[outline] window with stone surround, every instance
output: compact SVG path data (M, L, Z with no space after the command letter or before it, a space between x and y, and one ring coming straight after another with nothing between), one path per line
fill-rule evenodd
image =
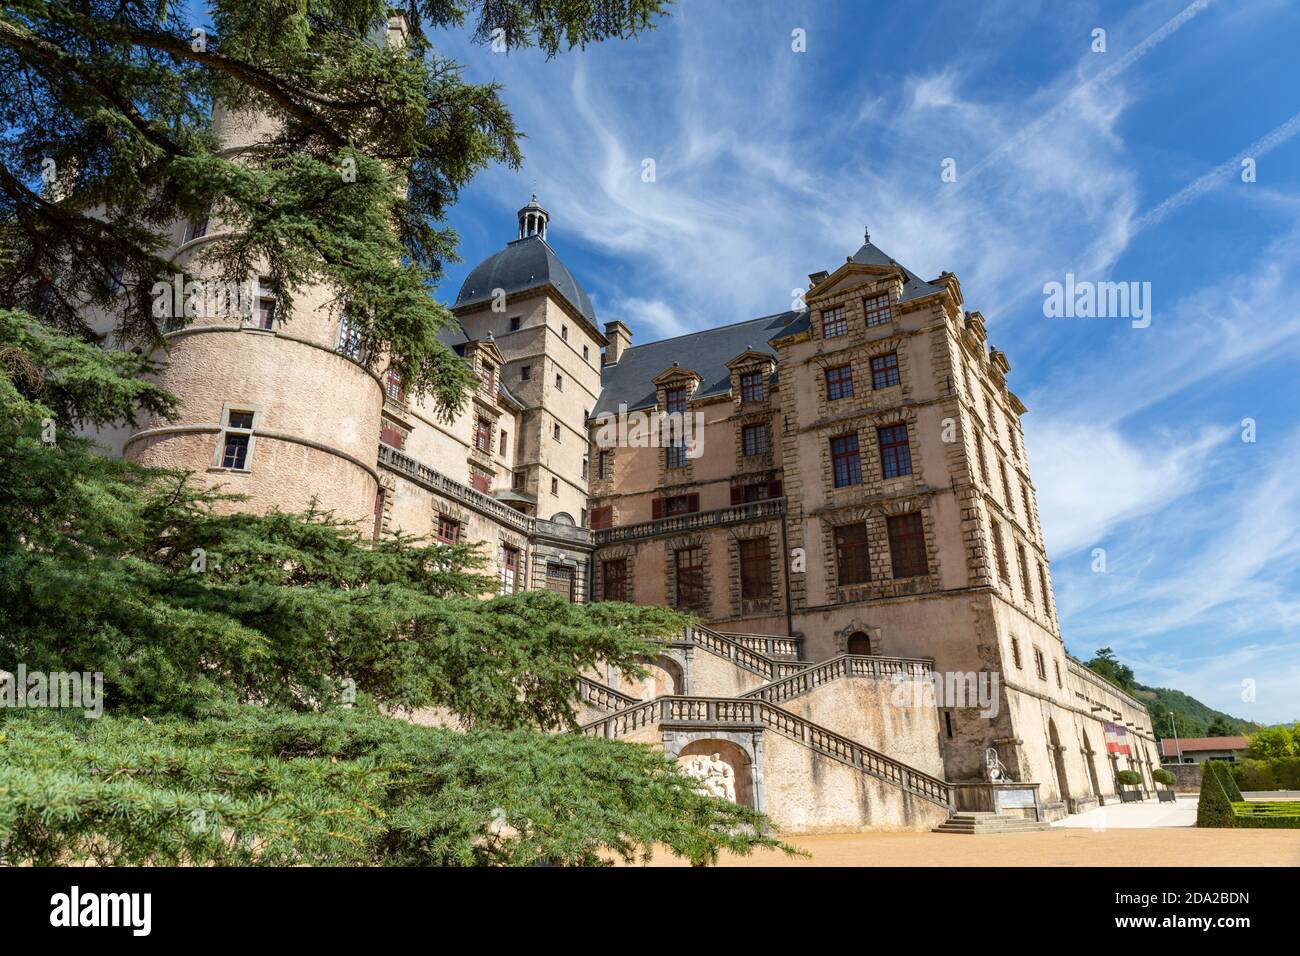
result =
M731 490L731 504L751 503L781 497L781 479L774 479L769 481L749 482L743 485L732 485Z
M232 468L236 471L246 471L248 467L248 441L252 436L252 411L232 411L226 413L226 428L222 435L221 468Z
M357 362L365 360L360 327L345 314L340 318L336 348L337 352Z
M1023 669L1022 661L1020 653L1019 640L1013 637L1011 640L1011 647L1014 666L1018 669Z
M491 452L491 424L485 419L478 416L475 420L474 447L478 450L487 453Z
M227 410L226 421L222 436L220 467L235 470L248 470L252 467L249 458L254 416L252 411Z
M523 365L520 369L521 381L527 381L531 380L532 370L532 365Z
M1043 598L1044 609L1048 616L1051 616L1052 611L1046 576L1045 567L1040 560L1038 566L1039 588Z
M878 440L883 478L889 479L913 474L907 427L904 423L877 429Z
M505 456L507 453L508 441L508 434L504 429L500 431L499 439L498 452L499 456Z
M438 525L437 539L440 543L449 545L456 544L460 539L461 526L459 522L449 517L440 515Z
M988 474L986 457L983 436L976 428L974 436L980 480L983 484L988 485Z
M274 289L274 284L269 277L259 277L257 281L257 293L253 318L253 323L256 328L269 331L274 330L275 326L277 310L277 300Z
M381 419L380 442L398 450L404 450L407 433L405 429L401 428L386 418Z
M551 486L550 493L554 496L558 496L559 492L559 485L558 478L552 476L551 482Z
M870 297L864 300L864 311L867 327L889 323L892 319L892 313L890 301L890 297L887 293Z
M870 359L873 389L878 390L899 385L901 380L896 352L890 352L882 355L874 356Z
M680 443L675 442L665 447L665 467L668 469L677 469L684 468L688 465L687 449L685 445Z
M756 371L740 374L741 397L742 403L761 401L763 397L763 377L761 372Z
M835 488L859 485L862 481L858 439L856 433L832 438L830 443L833 468L833 481Z
M622 558L602 561L603 600L610 601L628 601L628 588L627 559Z
M612 477L612 453L608 450L600 450L599 457L598 477L604 479Z
M838 586L844 586L863 583L871 581L870 568L870 558L867 528L865 522L856 522L849 525L834 527L834 537Z
M1026 602L1031 606L1035 603L1032 586L1031 579L1027 571L1026 553L1023 545L1017 544L1016 547L1018 570Z
M508 594L515 593L518 588L519 549L509 546L502 546L502 553L501 576L502 594Z
M671 414L680 414L686 412L686 391L685 387L676 387L665 390L665 412Z
M912 512L904 514L888 516L886 520L890 548L892 576L896 579L923 576L929 573L923 521L920 512Z
M851 364L825 369L826 394L828 402L854 396Z
M1059 661L1054 659L1053 664L1054 666L1055 678L1058 688L1063 688L1063 684Z
M405 401L405 393L400 374L395 370L391 369L386 372L384 379L384 388L385 398L390 401L400 403Z
M490 395L495 391L496 381L496 373L495 366L491 363L487 361L482 361L479 378L483 391Z
M704 603L704 555L702 547L689 547L676 550L674 554L676 585L675 606L681 608L701 608Z
M991 521L991 531L999 580L1010 586L1009 573L1001 526L997 521Z
M1020 484L1021 496L1024 509L1026 527L1032 531L1033 529L1033 514L1026 484L1022 481Z
M561 426L558 422L553 425L553 440L557 443L561 441L561 437L562 433Z
M1034 647L1035 670L1038 678L1045 681L1047 678L1047 674L1043 652L1038 648Z
M840 337L848 333L847 320L844 306L838 306L833 308L822 311L823 337L828 338Z
M771 577L770 546L768 537L752 538L737 541L740 569L741 598L749 600L766 599L771 597Z
M1004 462L999 457L998 464L998 468L1002 491L1003 500L1007 507L1009 513L1014 514L1014 502L1013 495Z
M767 452L767 433L765 424L745 425L742 430L742 448L745 458L763 454Z

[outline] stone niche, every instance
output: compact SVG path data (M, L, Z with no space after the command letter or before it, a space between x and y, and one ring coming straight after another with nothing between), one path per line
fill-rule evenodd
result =
M697 739L683 746L677 755L677 764L682 771L700 780L701 791L750 807L755 807L754 784L751 759L745 749L731 741L718 739Z

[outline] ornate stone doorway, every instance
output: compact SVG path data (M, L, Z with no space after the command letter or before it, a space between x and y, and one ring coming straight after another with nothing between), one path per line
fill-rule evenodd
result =
M872 654L871 640L868 634L858 631L850 635L846 643L846 654L867 656Z

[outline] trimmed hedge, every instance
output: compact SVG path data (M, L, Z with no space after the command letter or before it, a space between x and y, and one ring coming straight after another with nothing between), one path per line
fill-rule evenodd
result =
M1202 766L1202 781L1197 811L1197 828L1232 828L1236 826L1236 813L1223 784L1223 777L1218 770L1219 762L1209 761Z
M1250 802L1233 803L1236 814L1235 826L1243 828L1293 828L1300 829L1300 801L1284 801Z
M1252 803L1243 800L1229 765L1220 761L1210 761L1202 766L1202 782L1197 818L1197 827L1242 828L1300 828L1300 801L1275 801Z
M1162 768L1157 768L1152 771L1152 777L1155 782L1170 787L1174 786L1176 782L1176 777L1172 772Z
M1141 775L1136 771L1130 770L1120 770L1117 774L1118 783L1123 786L1140 786L1142 783Z

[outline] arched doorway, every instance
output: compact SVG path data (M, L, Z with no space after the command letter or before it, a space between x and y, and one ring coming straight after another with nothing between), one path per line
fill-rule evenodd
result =
M865 633L861 631L857 631L850 635L846 644L846 653L852 655L870 656L871 652L871 646L870 637Z
M1055 721L1049 718L1049 747L1053 753L1055 769L1057 778L1057 787L1060 798L1066 805L1068 811L1070 802L1070 798L1064 758L1064 749L1061 744Z

